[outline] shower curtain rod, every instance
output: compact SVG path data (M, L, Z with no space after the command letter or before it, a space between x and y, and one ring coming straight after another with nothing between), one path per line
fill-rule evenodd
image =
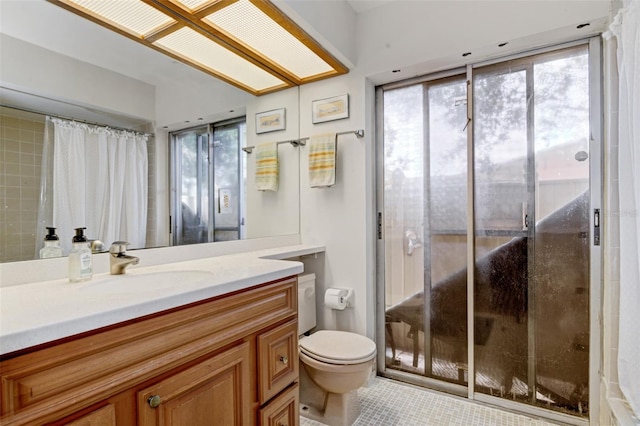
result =
M305 137L303 138L276 142L276 145L284 144L289 143L296 147L300 145L304 146L311 137ZM351 134L355 134L358 139L364 137L364 129L359 129L357 130L348 131L340 132L336 133L336 136ZM255 146L248 146L241 149L248 154L251 154Z
M54 114L39 111L26 108L9 105L0 104L0 107L4 107L34 114L42 115L69 121L77 122L85 124L90 125L121 131L125 131L134 133L139 135L146 136L154 136L154 134L152 133L141 132L136 130L102 124L79 119L72 118Z

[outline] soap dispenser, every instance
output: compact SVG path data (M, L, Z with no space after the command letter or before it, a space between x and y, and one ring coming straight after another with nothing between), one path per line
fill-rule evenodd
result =
M60 246L59 239L55 232L57 228L53 227L46 227L48 233L45 237L44 242L44 247L40 249L39 254L40 258L48 258L63 257L63 251Z
M90 280L92 277L92 253L87 239L84 234L85 228L75 228L76 235L72 238L72 248L69 252L69 282L80 282Z

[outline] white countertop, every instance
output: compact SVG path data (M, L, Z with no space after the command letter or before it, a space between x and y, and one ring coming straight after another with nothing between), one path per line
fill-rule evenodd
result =
M281 260L325 251L323 246L296 245L237 254L146 267L142 265L128 266L125 275L95 274L92 280L80 283L71 283L66 279L39 282L0 288L0 354L5 354L55 340L195 302L282 278L303 273L302 262Z

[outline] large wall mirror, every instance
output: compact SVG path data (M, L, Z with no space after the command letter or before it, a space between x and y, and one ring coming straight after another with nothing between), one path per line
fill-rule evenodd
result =
M81 18L45 1L2 0L0 68L0 125L1 129L0 171L0 262L37 259L36 243L44 234L43 226L36 221L41 189L42 148L47 115L67 118L149 134L148 147L148 210L144 247L171 246L173 225L171 215L172 188L170 179L172 135L188 129L247 119L243 144L252 145L298 138L298 88L293 88L261 97L256 97ZM239 150L238 157L242 179L237 196L241 197L242 214L239 218L242 229L237 238L258 238L299 233L299 152L295 146L282 143L279 147L280 181L278 191L258 191L255 186L255 155ZM257 134L255 126L256 114L277 109L286 110L286 127L276 131ZM61 239L69 239L73 232L69 225L57 231ZM89 238L101 239L109 247L111 237L88 234ZM231 193L213 185L212 190L217 195Z

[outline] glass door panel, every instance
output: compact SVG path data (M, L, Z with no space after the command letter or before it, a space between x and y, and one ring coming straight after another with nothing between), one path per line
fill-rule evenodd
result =
M474 111L475 253L476 257L474 279L475 292L474 315L475 386L477 391L516 397L526 396L526 388L519 386L520 382L527 383L527 280L527 238L528 180L527 71L521 68L491 68L484 73L476 73L474 77Z
M209 170L208 163L209 157L208 126L203 127L174 134L175 171L176 169L174 188L175 193L174 234L174 244L178 245L208 242L209 208L209 181L208 176Z
M589 75L587 50L583 48L539 58L534 65L535 103L535 157L536 217L533 259L535 298L533 317L535 343L536 403L544 406L549 405L581 415L587 414L589 363L589 182Z
M241 197L241 178L242 174L240 158L240 147L244 145L244 122L241 127L236 123L229 125L215 127L213 135L213 170L214 176L213 181L215 185L213 205L215 226L213 230L212 241L224 241L240 239Z
M387 356L386 367L420 374L424 373L424 339L423 335L425 314L424 305L424 255L423 241L425 158L424 129L424 90L421 84L384 92L384 169L385 295L386 316L385 323Z
M475 327L474 334L476 391L576 414L586 414L588 397L588 363L589 319L588 315L589 227L588 211L589 205L589 89L587 48L580 47L475 71L474 83L475 225Z
M466 384L467 354L467 280L466 274L467 252L467 141L465 126L467 122L467 91L465 78L455 78L426 83L428 125L426 133L428 144L428 179L426 196L428 213L425 219L426 226L424 238L428 243L424 258L429 267L425 272L425 294L429 294L430 303L428 307L429 338L425 345L425 353L432 363L427 363L426 375L443 380L462 384Z
M384 145L385 201L385 264L386 286L385 290L387 355L386 364L388 368L406 371L451 382L464 383L466 379L464 373L467 360L466 301L466 191L467 184L466 164L466 82L461 77L420 84L384 92L385 121Z

